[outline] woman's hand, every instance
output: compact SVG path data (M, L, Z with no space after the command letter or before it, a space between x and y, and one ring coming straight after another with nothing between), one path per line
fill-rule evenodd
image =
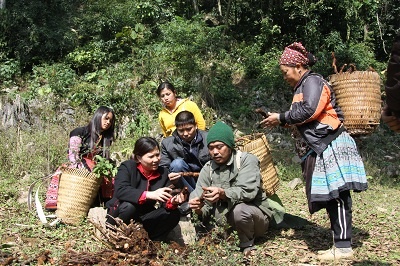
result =
M180 193L176 195L171 198L171 203L175 205L181 204L182 203L186 201L188 196L188 194L183 192L180 192Z
M203 192L204 200L206 200L212 203L217 202L217 201L226 199L226 197L224 189L217 187L207 187L202 189L204 190L204 194Z
M146 199L149 199L158 201L165 202L173 196L169 193L173 190L172 189L167 187L162 187L164 188L160 188L154 191L147 191L146 195Z
M173 173L169 173L168 176L170 180L170 181L174 183L178 181L181 176L181 173L177 173L171 172Z
M263 128L272 127L278 126L280 124L279 117L279 113L272 113L268 112L268 117L260 122L260 124Z

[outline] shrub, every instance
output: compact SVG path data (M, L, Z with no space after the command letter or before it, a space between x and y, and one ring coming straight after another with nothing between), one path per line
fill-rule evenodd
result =
M77 77L74 71L66 64L60 63L56 63L50 65L44 64L33 67L32 73L28 85L29 90L27 93L26 98L31 99L38 97L48 97L49 94L53 94L57 96L62 98L66 97L69 93L71 88L77 82Z
M12 82L15 77L20 75L21 70L20 69L19 63L17 60L13 59L7 59L9 60L1 61L0 62L0 81L3 82L1 83Z

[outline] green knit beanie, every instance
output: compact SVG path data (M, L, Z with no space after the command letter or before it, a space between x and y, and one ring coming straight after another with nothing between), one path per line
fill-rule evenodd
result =
M235 145L233 130L226 124L220 121L219 121L214 125L212 126L208 132L207 137L207 146L211 143L216 141L220 141L224 143L228 146L233 149Z

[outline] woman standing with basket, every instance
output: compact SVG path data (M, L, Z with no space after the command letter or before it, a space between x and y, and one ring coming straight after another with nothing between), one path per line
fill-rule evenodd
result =
M69 164L66 166L69 168L85 168L91 172L96 164L94 157L100 155L105 158L109 159L110 153L110 147L114 138L115 118L114 112L111 108L104 106L100 106L95 112L91 120L87 126L76 128L70 132L68 155ZM46 196L45 208L49 211L53 211L57 209L58 188L60 175L60 171L57 171L55 175L52 177ZM102 190L101 192L103 200L111 199L113 189L111 181L104 179L101 184Z
M317 60L312 54L308 53L301 43L296 42L286 47L280 59L280 68L285 80L293 89L294 95L290 110L282 113L269 113L269 117L260 122L264 127L285 126L294 126L295 132L297 136L296 149L302 161L302 171L306 184L306 191L309 209L311 214L325 208L329 215L334 243L333 247L325 251L319 251L318 258L322 260L330 260L354 257L351 246L352 228L352 202L350 190L357 192L367 190L367 184L364 166L354 141L343 126L343 114L336 102L335 95L330 85L318 74L308 70Z

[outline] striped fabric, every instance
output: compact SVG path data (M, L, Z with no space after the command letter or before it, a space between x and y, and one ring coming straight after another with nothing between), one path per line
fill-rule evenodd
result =
M358 192L366 190L368 186L363 162L359 154L355 143L352 137L347 132L343 132L333 141L332 141L321 155L317 156L314 170L312 178L311 191L311 202L315 202L328 201L339 197L339 192L347 190L351 190Z

